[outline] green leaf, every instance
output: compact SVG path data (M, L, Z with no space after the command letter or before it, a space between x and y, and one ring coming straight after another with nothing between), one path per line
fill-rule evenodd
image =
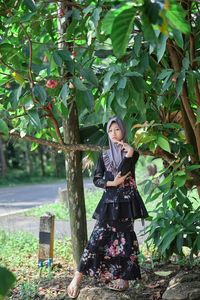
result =
M163 83L162 90L163 94L172 84L172 73L171 75L169 74L165 79Z
M117 102L121 108L125 109L127 108L126 106L126 102L129 96L128 91L126 89L122 90L124 89L120 89L116 91L115 97Z
M178 77L176 84L176 89L177 97L179 96L182 91L183 84L185 80L185 71L181 71Z
M159 186L163 186L167 184L167 185L171 184L172 178L172 174L170 174L163 180L161 181L163 182L160 182Z
M35 96L39 101L40 99L40 103L44 104L47 98L47 96L46 92L44 88L38 84L37 83L34 87L33 92Z
M157 50L157 58L159 63L162 58L165 52L166 46L167 37L163 34L161 33L158 39Z
M172 30L173 34L173 36L178 46L183 49L183 45L184 45L182 33L178 30L173 28Z
M22 92L22 86L19 86L17 89L13 90L8 98L9 103L10 102L13 109L16 110L19 100L20 97Z
M47 19L45 22L45 27L47 31L51 37L53 41L55 40L54 36L53 27L54 26L53 23L52 19Z
M136 71L132 72L128 72L123 75L125 76L132 77L133 76L138 77L142 77L142 74L138 72L134 72Z
M76 28L78 21L78 20L73 18L71 21L70 23L69 21L69 26L67 26L67 34L66 39L72 39L73 37L74 32Z
M178 233L174 228L169 228L171 229L168 229L162 238L161 253L164 253L166 250L167 249L171 246L170 245L175 238Z
M2 132L7 139L9 136L9 129L5 121L1 119L0 120L0 132Z
M7 294L9 290L12 286L14 283L16 279L13 273L12 273L7 269L4 267L0 267L0 296L5 297Z
M62 59L60 55L59 55L57 51L54 51L53 54L53 58L56 64L60 67L62 67Z
M63 104L63 102L61 102L60 109L61 112L64 118L68 118L69 112L69 111L68 107Z
M160 79L169 78L170 76L174 71L171 69L165 69L159 74L158 79Z
M168 152L171 152L169 143L167 139L163 136L159 135L156 142L157 142L158 145L164 150Z
M117 89L124 89L126 87L127 79L128 78L124 77L120 79L117 86Z
M61 99L66 108L68 108L67 101L67 97L68 97L70 92L68 87L67 83L65 83L62 88L60 92L59 96Z
M182 251L183 243L183 234L181 233L177 235L176 240L176 246L179 253L183 252Z
M98 6L100 7L95 8L92 15L92 18L91 18L96 28L98 25L98 23L100 19L100 15L102 11L102 7Z
M189 58L187 55L186 57L184 57L182 61L182 65L184 70L188 70L189 66L190 63Z
M35 3L31 0L25 0L23 1L24 3L27 7L29 9L33 12L37 11L36 10L36 6Z
M83 111L84 111L86 107L87 108L89 112L92 108L93 110L94 104L94 98L92 92L89 90L84 91L78 90L76 92L76 100L78 104L79 109Z
M40 130L41 128L41 124L38 112L34 109L32 110L28 110L27 113L30 119L31 124L37 129Z
M165 12L165 15L170 22L173 27L182 32L186 34L189 34L190 32L190 27L189 23L185 20L185 13L181 6L178 4L173 3L175 4L170 3L169 8L170 9Z
M134 75L131 79L131 81L136 91L139 93L145 92L148 88L148 86L144 80L143 78L139 77L135 78Z
M186 173L185 175L175 176L175 182L178 187L180 187L185 186L183 185L185 184L187 177Z
M115 71L111 70L109 72L108 71L104 77L103 84L104 85L103 89L103 93L105 93L109 91L114 84L115 84L116 80L115 78L112 78L112 76L114 72Z
M155 271L154 273L159 276L165 277L170 275L172 272L173 271Z
M111 33L111 37L113 48L114 54L118 57L120 57L124 55L129 42L130 34L133 28L133 23L135 15L135 10L134 8L130 8L123 11L115 18L113 24Z
M143 14L142 17L142 30L144 34L145 39L148 41L153 45L157 43L157 38L155 34L155 32L153 28L151 23L149 21L147 17Z
M198 107L197 110L197 122L200 123L200 107Z
M186 169L188 171L192 171L196 169L200 169L200 164L196 165L187 166Z
M138 57L141 47L142 38L140 34L137 34L134 39L134 47L133 45L134 51L135 53L137 57Z
M71 52L67 50L59 50L57 51L56 51L58 55L62 58L63 61L72 61L71 54Z
M80 72L81 74L88 82L97 87L98 85L98 81L97 77L94 73L92 69L88 68L84 68L80 70L82 71Z
M126 5L118 9L114 9L109 11L105 16L102 22L101 30L108 35L112 34L111 33L114 20L123 10L127 9L128 6Z
M30 151L33 151L37 149L39 145L39 144L34 142L31 144L31 148Z
M74 84L77 89L81 91L87 91L87 88L78 77L75 77L74 80Z
M34 12L30 13L28 13L22 16L20 20L22 23L30 21L33 16L35 16L36 13Z

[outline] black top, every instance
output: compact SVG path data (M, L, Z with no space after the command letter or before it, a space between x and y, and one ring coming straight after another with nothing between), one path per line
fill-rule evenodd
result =
M94 174L93 181L96 187L104 188L105 190L101 199L92 217L99 220L99 221L112 220L135 219L140 218L144 218L148 217L148 214L142 199L137 190L135 183L135 165L139 157L139 153L135 150L132 157L124 157L122 161L119 166L118 170L123 175L130 171L132 173L125 180L124 184L116 187L106 187L106 181L114 181L114 175L112 171L108 170L105 165L104 157L102 153L99 158Z

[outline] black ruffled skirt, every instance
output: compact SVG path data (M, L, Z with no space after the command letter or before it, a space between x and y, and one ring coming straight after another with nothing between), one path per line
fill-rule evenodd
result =
M137 256L139 251L137 239L135 233L133 229L133 223L129 220L122 220L119 222L114 221L106 223L101 223L97 222L94 228L90 238L81 258L78 268L78 271L86 275L97 278L101 278L105 277L114 280L120 278L126 280L133 280L141 278L138 262Z

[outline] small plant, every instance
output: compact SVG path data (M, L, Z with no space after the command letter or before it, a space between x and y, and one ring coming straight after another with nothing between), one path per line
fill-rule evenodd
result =
M37 292L38 286L36 284L32 283L24 283L19 286L19 291L20 299L23 300L30 300L34 299L34 296Z
M182 186L181 187L173 186L165 193L164 192L161 202L157 206L157 207L154 211L154 216L152 219L151 223L148 227L148 231L149 235L147 241L152 241L156 247L159 253L163 258L168 259L174 254L178 255L180 258L184 257L183 248L184 246L190 248L190 256L191 262L195 253L197 255L200 248L200 206L196 208L193 207L192 202L188 199L187 192L186 188Z
M0 300L4 299L4 298L7 294L9 290L13 285L16 279L15 278L14 274L8 270L8 269L4 267L0 267Z

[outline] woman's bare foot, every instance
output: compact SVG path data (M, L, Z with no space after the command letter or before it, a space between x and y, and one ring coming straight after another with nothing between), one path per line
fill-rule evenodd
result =
M67 289L68 295L70 298L74 299L78 297L80 290L79 288L80 284L83 274L77 271L76 271L72 280Z
M128 289L129 288L129 284L128 280L118 279L117 280L113 280L109 285L109 287L108 285L109 289L117 291L124 291Z
M107 284L111 281L111 277L109 273L102 273L101 276L100 281L106 284Z

